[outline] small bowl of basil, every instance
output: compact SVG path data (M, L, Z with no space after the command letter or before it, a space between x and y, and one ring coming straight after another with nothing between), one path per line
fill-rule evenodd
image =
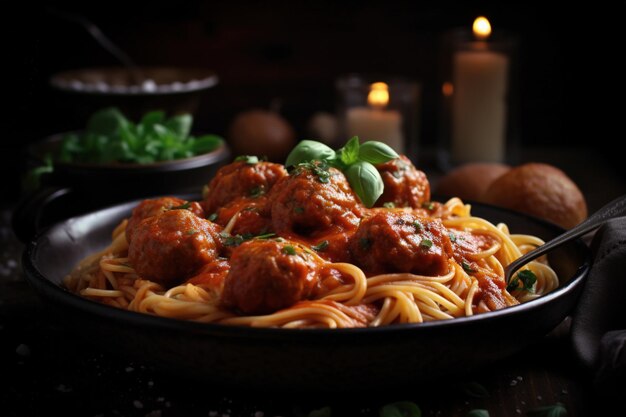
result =
M189 114L170 116L161 111L153 111L146 113L136 122L129 120L117 108L106 108L93 113L83 130L53 135L28 147L28 164L31 168L24 177L25 196L14 213L13 224L17 235L23 240L31 239L36 231L57 221L124 201L162 195L200 193L202 187L230 157L230 151L222 138L216 135L192 133L193 117Z

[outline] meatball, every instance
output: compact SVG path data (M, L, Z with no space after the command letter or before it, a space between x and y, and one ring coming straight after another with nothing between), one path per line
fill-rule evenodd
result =
M386 203L392 203L397 207L406 207L417 208L421 207L423 203L430 201L430 185L426 176L423 172L417 169L406 156L402 155L400 157L376 166L383 180L384 186L384 191L375 204L375 206L382 206Z
M215 176L210 182L204 196L203 203L206 212L210 214L216 212L218 208L222 207L235 200L242 197L248 197L255 198L267 193L279 179L288 175L283 165L267 162L249 163L245 161L238 161L220 168Z
M363 211L363 207L352 190L344 174L337 169L318 164L306 167L301 165L296 167L288 177L284 178L277 183L268 196L268 205L274 231L279 235L314 237L333 231L352 230L356 228Z
M271 230L271 221L266 214L265 209L267 202L267 198L263 196L255 199L251 198L241 198L236 200L217 210L214 222L224 227L228 224L231 219L238 213L237 219L231 231L232 235L240 234L241 235L258 235L266 233Z
M140 277L157 282L167 287L179 284L196 273L202 266L211 262L217 258L220 244L219 235L220 227L212 222L198 217L187 210L169 210L159 215L146 218L136 226L129 248L129 260Z
M193 277L189 278L188 283L199 286L210 292L213 296L217 298L221 295L225 278L230 268L230 263L225 259L221 258L203 266Z
M452 229L449 229L449 235L452 241L454 257L459 264L473 260L475 255L489 249L499 241L493 236L479 233L473 234L469 232Z
M405 272L428 275L442 275L448 272L448 260L452 253L452 247L447 231L439 219L420 218L414 214L401 211L378 211L373 216L363 220L350 244L350 249L355 263L363 268L366 273L374 275L389 272Z
M271 313L290 306L299 301L305 299L310 295L317 284L319 264L312 255L306 252L298 245L285 240L261 240L257 239L243 243L234 250L230 259L231 268L225 280L222 296L222 303L229 308L235 308L245 314L262 314Z
M144 219L161 214L169 210L180 208L181 209L185 209L190 211L199 217L204 217L204 211L199 203L195 202L188 202L179 198L173 197L160 197L162 198L144 200L134 208L131 216L126 227L126 240L130 243L136 227Z

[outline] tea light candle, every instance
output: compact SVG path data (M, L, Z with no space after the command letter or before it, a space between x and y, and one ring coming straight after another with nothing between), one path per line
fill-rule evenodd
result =
M453 58L453 82L454 94L452 108L452 158L457 162L481 161L496 162L504 162L506 147L505 145L507 109L506 100L508 81L509 60L507 56L491 49L486 40L491 35L491 26L486 18L480 17L474 21L473 31L477 41L470 43L468 50L457 51Z
M387 109L389 102L389 96L388 85L382 82L375 82L370 87L370 91L368 95L368 107L354 107L347 110L346 119L346 132L349 137L358 136L361 141L371 140L375 140L383 142L390 146L399 153L404 153L404 140L402 132L402 116L399 111Z

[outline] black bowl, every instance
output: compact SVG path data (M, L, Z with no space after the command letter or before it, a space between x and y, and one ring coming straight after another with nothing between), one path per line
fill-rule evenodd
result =
M397 325L378 328L344 329L289 329L233 327L176 320L126 311L99 304L70 293L61 286L62 279L81 258L109 244L111 229L128 214L136 202L114 206L57 224L28 244L23 257L23 264L28 282L43 298L64 311L67 323L97 345L135 360L152 363L160 369L218 384L270 390L342 392L373 389L401 387L474 369L514 354L546 334L563 320L575 305L590 265L589 250L579 240L553 252L549 259L560 277L560 288L542 297L521 305L471 317L418 324ZM474 214L496 222L506 222L513 233L530 233L547 239L563 231L557 227L522 215L488 206L477 205L473 207Z
M218 77L214 71L198 68L166 67L139 67L141 80L133 79L133 75L124 67L104 67L102 68L85 68L66 71L53 75L50 80L50 84L59 94L57 103L62 113L74 117L80 124L94 112L105 107L117 106L128 118L138 119L148 111L160 109L169 114L196 113L204 93L218 84Z
M34 192L24 197L15 210L12 221L15 234L24 242L29 241L37 231L58 221L89 212L105 206L141 197L187 193L199 193L204 185L213 177L219 168L229 160L231 152L225 143L217 149L208 153L189 158L145 164L124 164L120 163L94 164L54 162L54 172L43 177L43 186ZM32 167L41 165L46 154L56 155L64 134L57 134L35 143L28 148L28 165Z

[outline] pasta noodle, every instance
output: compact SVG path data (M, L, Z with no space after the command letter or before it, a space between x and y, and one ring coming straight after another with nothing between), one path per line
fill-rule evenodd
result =
M244 326L298 328L320 327L325 328L342 328L410 323L452 319L486 312L492 310L483 299L475 300L480 287L479 278L503 282L505 266L529 250L544 243L541 239L531 235L511 234L505 224L495 225L484 219L472 216L470 207L456 197L442 205L440 216L443 225L449 230L463 231L476 236L487 236L495 243L486 249L470 255L475 271L468 272L466 267L453 258L448 259L448 273L432 276L407 273L386 273L367 277L359 267L349 263L324 261L313 251L309 251L317 259L349 280L341 285L273 313L261 315L241 315L221 306L219 292L202 284L185 283L168 288L139 276L129 262L127 241L124 233L128 223L125 219L113 232L111 244L101 252L88 256L65 279L65 285L71 291L93 300L115 307L164 317L202 322ZM521 289L503 290L505 305L511 306L534 299L555 289L559 279L544 259L527 264L524 269L532 271L537 278L531 291ZM239 210L232 217L227 226L228 233L235 227L240 214Z

